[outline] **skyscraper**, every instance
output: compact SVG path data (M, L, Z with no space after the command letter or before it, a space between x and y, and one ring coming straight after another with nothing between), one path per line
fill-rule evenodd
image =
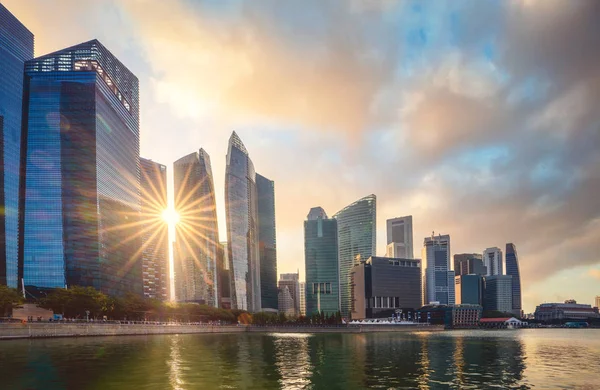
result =
M595 307L600 308L600 296L596 296L595 299Z
M276 231L275 218L274 182L256 173L256 183L258 202L258 235L259 245L260 267L261 307L264 310L269 309L277 311L278 298L277 281Z
M454 254L454 270L456 276L468 274L486 275L487 272L485 267L483 264L483 258L481 254L475 254L466 253L462 254Z
M338 246L337 219L328 219L324 210L320 206L311 209L304 224L305 249L306 301L306 315L310 316L322 312L329 315L337 313L340 309L338 255Z
M228 249L227 242L221 242L220 245L217 266L219 277L219 306L220 308L231 309L231 294L230 292L231 284L229 266L228 253Z
M489 311L498 311L506 313L512 312L512 276L508 275L491 275L485 277L484 304L484 310Z
M482 274L463 274L455 276L455 304L470 304L483 305L483 296L484 280Z
M40 287L92 286L110 295L121 295L127 292L142 294L141 239L139 232L140 202L139 121L139 98L138 79L97 40L93 40L25 62L24 149L21 167L24 179L21 183L20 214L19 277L24 277L24 284Z
M515 245L511 243L506 243L506 250L505 258L506 266L506 275L512 276L512 312L519 317L522 315L522 306L521 287L520 270L517 252Z
M253 164L246 149L238 135L234 131L230 137L226 162L225 193L227 226L228 256L230 264L231 286L231 298L232 308L257 312L261 310L260 264L258 241L258 213L256 181L256 175Z
M487 269L487 274L485 274L489 276L494 275L503 275L503 261L501 248L493 247L491 248L487 248L483 253L483 258L484 264Z
M297 316L300 314L300 294L299 273L287 273L280 275L279 284L279 290L282 291L284 287L288 289L290 293L293 303L293 314ZM283 311L283 309L279 311Z
M387 220L387 257L403 258L410 259L414 259L413 248L413 239L412 216L406 216L404 217L400 217Z
M218 226L216 212L216 202L210 156L201 148L199 152L195 152L181 158L174 163L174 184L175 208L179 215L180 220L176 227L176 238L178 250L174 259L181 271L179 276L176 275L175 282L181 295L175 298L179 301L189 301L218 307L218 276L217 272L218 240Z
M34 35L0 3L0 157L0 205L4 212L0 213L0 285L7 285L11 287L18 287L18 216L21 151L21 127L23 100L24 62L33 58L34 52Z
M351 285L350 274L352 267L367 259L375 254L376 240L376 195L370 195L360 199L341 210L333 216L337 221L338 243L338 255L340 278L340 307L342 316L349 317L351 309Z
M424 281L423 286L424 304L426 305L431 302L438 302L441 304L451 305L455 303L455 284L454 271L450 270L450 235L439 235L437 236L433 235L424 239L424 247L422 251L422 257L425 263Z
M165 300L169 299L170 284L169 269L168 265L169 259L168 253L169 249L168 224L162 219L162 214L167 207L167 193L166 166L140 157L141 210L142 254L142 267L144 296L157 299Z

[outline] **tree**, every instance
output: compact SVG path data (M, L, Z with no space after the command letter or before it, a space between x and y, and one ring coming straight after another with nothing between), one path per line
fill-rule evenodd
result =
M69 289L56 289L49 293L46 297L41 299L38 305L43 308L52 310L56 313L62 313L65 317L78 318L86 318L89 310L89 318L97 317L106 312L109 306L110 300L106 295L96 290L92 287L85 287L75 286Z
M4 317L12 314L12 309L16 307L24 301L22 297L17 290L0 284L0 316Z

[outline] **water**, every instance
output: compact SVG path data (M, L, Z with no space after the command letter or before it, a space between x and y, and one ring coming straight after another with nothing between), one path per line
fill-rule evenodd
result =
M435 389L453 388L468 389L496 388L577 389L600 389L600 330L543 329L510 331L461 331L426 333L319 334L255 334L181 335L17 340L0 342L0 389L177 389L360 389L364 388Z

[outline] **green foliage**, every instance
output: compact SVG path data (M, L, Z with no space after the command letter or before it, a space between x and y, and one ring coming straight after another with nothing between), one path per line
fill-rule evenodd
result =
M6 316L11 314L13 308L17 307L19 304L23 303L23 299L17 290L0 284L0 317Z

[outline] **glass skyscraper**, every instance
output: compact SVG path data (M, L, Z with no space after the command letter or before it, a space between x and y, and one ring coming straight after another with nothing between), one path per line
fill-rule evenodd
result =
M175 254L176 270L175 279L176 289L179 293L176 299L180 301L196 302L219 307L217 262L219 254L218 227L216 211L216 201L210 157L205 150L201 149L178 160L174 163L174 182L175 208L181 218L176 227L177 252Z
M2 212L0 212L0 285L7 285L11 287L18 287L18 220L19 186L21 143L21 131L24 66L24 62L33 58L34 52L34 37L32 33L0 3L0 154L0 205Z
M256 182L258 201L258 231L260 266L261 302L262 310L269 309L278 310L277 271L276 240L275 210L274 182L257 173L256 176Z
M258 242L258 209L256 179L256 173L248 152L237 134L233 132L229 140L226 162L225 191L228 250L228 258L230 263L231 291L231 302L232 308L257 312L261 310L260 260Z
M519 317L522 315L522 300L521 287L520 270L517 252L515 245L511 243L507 243L506 246L505 260L506 270L506 275L512 276L512 312Z
M345 317L349 317L351 310L351 281L350 274L353 267L375 255L376 243L376 196L372 194L358 200L340 211L333 216L337 221L338 243L338 254L339 266L341 314Z
M142 258L144 296L162 300L169 300L170 281L168 264L169 260L168 253L169 249L168 224L162 219L162 214L167 207L167 193L166 166L140 157L141 206Z
M455 304L455 271L450 269L450 235L433 235L424 239L424 246L422 250L422 259L425 263L424 270L423 296L424 305L434 302L439 302L440 304L451 305Z
M311 209L304 224L305 252L305 294L306 316L310 316L322 312L328 315L334 314L340 311L338 247L338 233L337 229L338 221L334 219L328 219L324 210L320 206Z
M25 62L24 149L21 166L24 179L21 183L20 214L19 277L23 277L25 285L41 287L90 286L110 295L120 295L130 292L142 295L141 239L139 232L140 201L139 118L139 94L138 79L97 40L93 40Z

